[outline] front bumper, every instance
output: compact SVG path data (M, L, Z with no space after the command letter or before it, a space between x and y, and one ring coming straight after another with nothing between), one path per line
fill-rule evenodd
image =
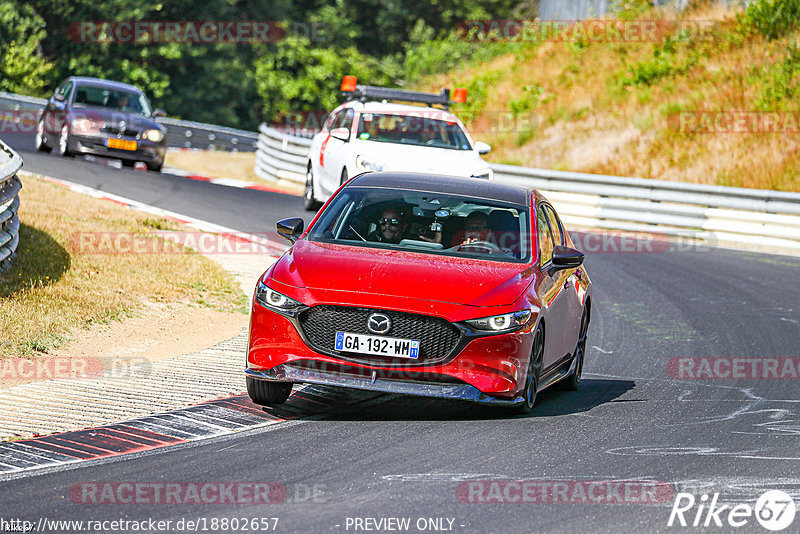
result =
M488 405L502 407L509 407L521 404L524 400L521 396L511 399L493 397L482 392L475 387L468 384L455 384L394 380L383 378L377 378L377 371L373 371L371 377L363 377L323 372L318 370L305 369L288 365L279 365L271 369L262 371L251 369L246 369L246 375L256 379L270 381L287 381L325 385L380 392L462 400Z
M310 347L296 318L287 317L262 307L253 299L246 371L251 377L268 380L306 382L386 392L468 400L481 403L512 405L518 403L524 386L533 339L531 334L536 317L532 318L528 326L517 332L493 335L468 336L463 333L455 353L443 360L430 363L375 360L355 359L349 354L321 353Z
M70 150L77 153L97 155L119 159L152 162L159 162L163 161L166 153L166 144L164 141L157 143L144 139L124 138L125 140L136 141L138 150L132 151L110 148L104 145L109 137L100 135L96 136L88 135L70 135Z

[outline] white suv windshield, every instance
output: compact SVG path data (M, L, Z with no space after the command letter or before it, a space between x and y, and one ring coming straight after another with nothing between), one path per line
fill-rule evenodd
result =
M459 150L470 150L471 146L464 132L456 122L450 122L417 115L370 113L365 112L360 115L357 135L359 139L370 141L402 144Z

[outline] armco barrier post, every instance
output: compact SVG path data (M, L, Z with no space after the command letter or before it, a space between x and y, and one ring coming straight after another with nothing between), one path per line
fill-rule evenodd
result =
M20 224L18 214L20 203L18 194L22 186L17 174L23 163L19 155L0 140L0 272L9 269L18 249Z

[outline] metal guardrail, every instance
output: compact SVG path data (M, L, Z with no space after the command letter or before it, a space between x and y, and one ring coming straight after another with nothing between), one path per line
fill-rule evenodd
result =
M309 149L311 145L311 139L282 132L263 123L259 128L259 132L256 155L255 173L263 179L272 180L283 179L304 184L307 166Z
M0 272L9 268L16 254L19 241L20 222L17 214L20 204L18 194L22 186L17 174L23 163L19 155L0 140Z
M800 252L800 194L764 190L695 184L648 179L608 176L520 167L492 164L496 180L533 187L545 194L568 224L634 232L649 232L678 236L689 236L712 242L786 249Z
M155 120L167 127L167 143L168 147L251 152L256 150L257 133L223 126L169 118L159 118ZM9 93L0 92L0 111L31 112L31 116L22 122L32 133L35 123L39 117L39 112L48 104L46 99L31 97Z
M647 232L700 239L707 242L775 248L800 251L800 194L774 191L672 182L660 180L598 175L492 164L495 180L532 187L542 192L556 207L562 218L569 225L635 232ZM263 178L273 180L280 178L304 184L310 140L282 132L263 124L260 128L255 173Z

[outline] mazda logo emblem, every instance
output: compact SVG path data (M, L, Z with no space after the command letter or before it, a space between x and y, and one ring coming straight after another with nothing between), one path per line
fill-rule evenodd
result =
M367 320L367 329L374 334L385 334L389 332L391 328L391 319L387 315L379 313L372 313Z

